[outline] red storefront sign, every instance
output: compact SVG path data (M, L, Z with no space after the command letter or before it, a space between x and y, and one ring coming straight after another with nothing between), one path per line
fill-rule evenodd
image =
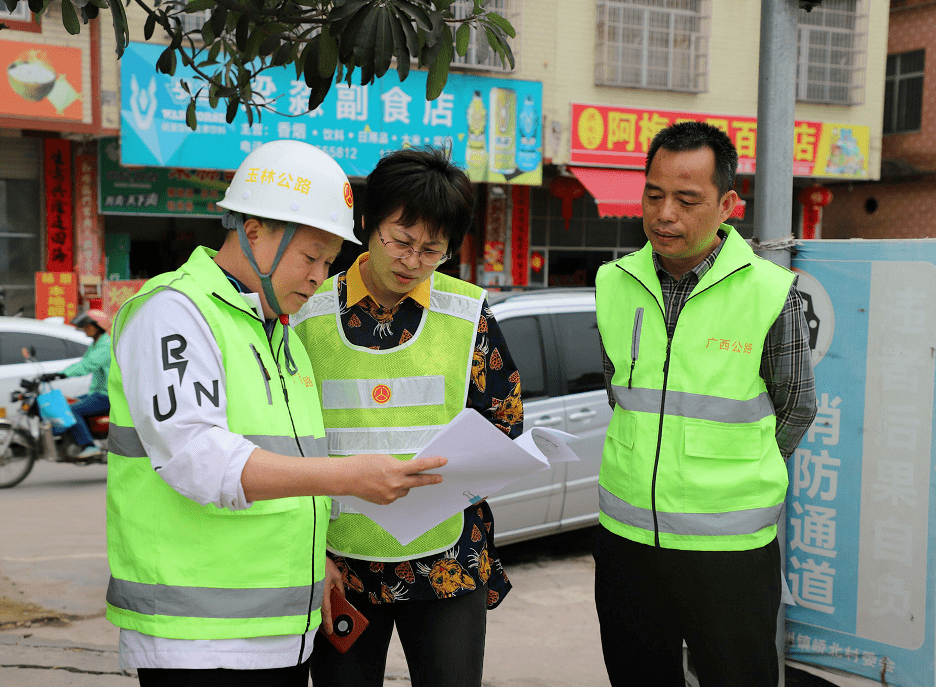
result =
M37 272L36 277L36 319L44 319L48 317L63 317L67 323L75 316L77 309L77 279L75 274L70 272Z
M50 272L71 272L74 264L72 209L73 205L71 143L65 139L46 138L44 148L44 175L46 195L47 258L46 270Z
M518 286L527 285L529 281L528 267L529 263L529 219L530 191L528 186L511 186L512 202L511 241L511 268L512 284Z
M755 173L757 121L755 117L746 117L660 110L650 110L572 103L571 165L644 169L647 150L654 136L663 128L682 121L703 121L725 131L734 143L739 155L738 174L751 174ZM797 176L815 176L845 178L868 178L869 127L822 122L796 121L794 127L793 173Z
M103 288L103 310L113 319L124 302L137 293L147 281L145 279L135 280L105 281Z

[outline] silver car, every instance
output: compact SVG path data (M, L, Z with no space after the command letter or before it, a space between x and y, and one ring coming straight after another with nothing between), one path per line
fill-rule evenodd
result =
M595 291L592 287L521 292L490 292L488 299L497 321L503 331L510 352L520 371L525 430L535 426L554 427L578 436L569 445L580 458L579 462L562 463L513 483L489 499L495 518L495 536L498 544L517 542L563 531L596 525L598 521L598 474L606 431L612 415L605 388L595 310Z

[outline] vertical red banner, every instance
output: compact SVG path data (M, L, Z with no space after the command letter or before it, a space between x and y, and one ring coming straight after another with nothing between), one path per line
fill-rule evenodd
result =
M526 186L511 186L512 192L511 250L511 268L512 284L516 286L524 286L529 284L529 232L530 188Z
M505 241L507 230L507 197L503 186L492 186L489 190L486 218L484 252L484 264L483 271L488 272L504 272Z
M46 200L47 252L46 271L51 272L71 272L74 264L72 208L73 207L71 142L63 139L47 138L44 147L44 175Z
M37 272L36 277L36 303L35 307L37 319L44 319L48 317L62 317L67 322L74 318L77 310L77 283L76 274L69 272Z
M88 146L76 155L75 161L76 173L75 234L76 243L75 256L75 270L81 276L95 276L103 279L105 270L103 226L99 218L97 196L97 146Z

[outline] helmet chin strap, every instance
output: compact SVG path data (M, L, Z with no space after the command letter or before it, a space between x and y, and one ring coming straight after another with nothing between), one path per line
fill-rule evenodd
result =
M227 211L222 218L222 224L225 228L237 230L240 247L254 271L260 279L262 289L268 305L272 309L283 326L284 355L288 374L294 375L299 371L291 354L289 343L289 333L288 316L283 313L273 288L271 277L278 265L287 247L298 227L297 222L287 222L286 226L275 256L268 272L264 273L260 270L246 234L243 213Z

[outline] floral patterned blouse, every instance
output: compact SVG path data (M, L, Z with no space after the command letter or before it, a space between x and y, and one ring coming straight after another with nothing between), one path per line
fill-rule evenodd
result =
M448 598L468 593L486 584L488 589L488 608L494 608L504 599L511 586L494 546L493 516L488 502L483 501L464 510L464 527L459 541L448 551L401 562L374 562L329 554L342 572L346 590L352 603L379 603ZM466 406L474 408L512 439L521 434L523 414L519 373L511 357L500 329L485 300L478 324ZM367 292L360 275L359 264L367 259L366 252L345 272L336 277L343 330L350 344L382 350L391 349L406 342L418 328L424 307L428 307L429 281L423 282L392 308L381 307Z

